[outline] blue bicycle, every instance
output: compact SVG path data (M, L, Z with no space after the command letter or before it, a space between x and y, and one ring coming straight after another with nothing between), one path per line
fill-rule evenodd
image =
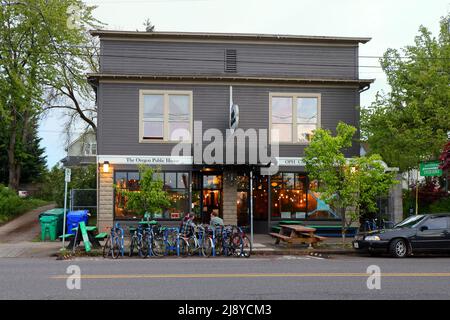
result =
M123 258L124 254L124 232L122 227L117 222L111 229L110 234L107 239L104 245L103 250L103 258L107 258L110 254L113 259L117 259L121 255Z

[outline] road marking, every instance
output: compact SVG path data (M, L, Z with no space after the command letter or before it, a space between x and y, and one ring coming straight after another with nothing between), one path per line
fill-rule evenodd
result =
M368 273L289 273L285 274L281 273L250 273L248 274L108 274L101 274L81 275L81 279L167 279L171 278L174 279L197 278L274 278L281 278L324 277L367 277ZM450 273L382 273L381 277L450 277ZM58 275L56 276L51 276L50 279L67 279L67 275Z

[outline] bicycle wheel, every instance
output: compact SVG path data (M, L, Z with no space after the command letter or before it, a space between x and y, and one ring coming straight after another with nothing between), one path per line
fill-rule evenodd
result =
M152 238L152 254L155 256L162 256L165 254L166 248L165 242L162 236L156 236Z
M120 245L120 241L119 237L115 236L113 240L112 238L111 253L113 259L117 259L119 257L120 253L121 246Z
M138 250L139 255L141 258L145 258L149 256L150 254L151 242L150 244L151 239L150 239L146 236L141 236L139 240L138 239L139 247L139 252Z
M137 247L137 236L135 235L133 235L131 239L129 251L129 256L132 257L133 255L134 248L136 247L136 248L139 254L139 249Z
M197 239L193 236L191 236L188 240L188 254L191 256L197 253L199 249L199 245Z
M252 250L252 244L250 240L247 236L245 236L242 238L241 251L241 256L248 258L251 256Z
M107 258L109 255L111 251L111 237L109 234L104 244L103 249L103 258Z
M204 239L202 247L202 252L204 256L209 257L212 255L213 248L214 246L212 238L208 237Z
M230 243L231 250L231 254L234 256L240 256L241 254L242 239L240 235L239 234L235 234L233 235L232 235Z
M188 255L189 253L189 245L188 240L184 238L180 238L179 241L179 255L184 257Z

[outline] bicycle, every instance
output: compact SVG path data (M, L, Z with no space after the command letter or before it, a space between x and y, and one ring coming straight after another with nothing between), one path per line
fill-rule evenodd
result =
M214 251L214 243L213 236L209 235L210 231L209 226L197 225L193 228L191 228L190 236L179 236L179 249L180 255L189 255L191 256L196 254L206 256L211 256Z
M144 241L145 230L143 229L141 225L140 226L139 224L137 228L131 227L129 227L129 229L131 237L130 246L129 256L131 257L133 256L134 248L136 248L139 256L143 258L145 258L148 254L147 248L146 247Z
M103 257L106 258L111 254L112 259L118 259L119 255L124 256L124 232L122 228L118 222L111 229L110 234L107 239L104 245L103 250Z
M248 258L251 256L252 250L252 244L245 232L244 230L245 229L238 226L234 226L232 231L236 230L237 232L233 233L232 240L234 251L233 253L237 256L240 256Z

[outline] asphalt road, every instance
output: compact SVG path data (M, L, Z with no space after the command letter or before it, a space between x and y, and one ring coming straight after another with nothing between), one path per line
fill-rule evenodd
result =
M426 257L401 259L335 256L328 259L320 259L315 257L273 256L275 257L235 258L208 258L122 259L116 260L98 258L58 261L50 259L24 259L20 258L0 259L0 299L162 299L166 300L181 299L216 299L239 300L280 299L450 299L450 257ZM72 265L79 266L81 273L81 289L67 289L67 268ZM380 284L382 288L369 290L367 286L367 268L372 265L379 266L381 273Z

